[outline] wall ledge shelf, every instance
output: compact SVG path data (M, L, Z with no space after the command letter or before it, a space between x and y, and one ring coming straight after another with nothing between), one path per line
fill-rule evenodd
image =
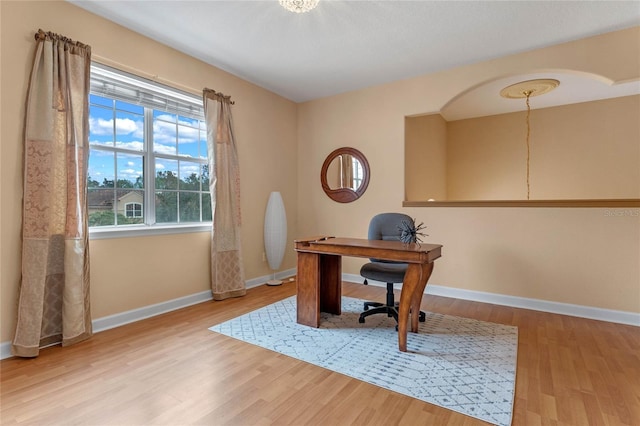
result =
M471 200L463 201L403 201L403 207L555 207L578 207L615 208L640 208L640 199L576 199L572 200ZM635 215L640 215L640 212L629 212Z

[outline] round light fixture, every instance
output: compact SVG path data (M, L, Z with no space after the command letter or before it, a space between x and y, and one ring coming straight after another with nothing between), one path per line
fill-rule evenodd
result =
M514 99L526 98L541 95L547 93L559 86L560 82L554 79L537 79L524 81L505 87L500 91L500 95L505 98Z
M318 4L319 0L279 0L280 5L287 10L296 13L304 13L309 11L315 8Z

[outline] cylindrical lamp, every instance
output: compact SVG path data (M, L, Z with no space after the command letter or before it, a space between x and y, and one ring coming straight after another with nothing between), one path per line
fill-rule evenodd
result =
M287 230L287 225L286 214L282 197L280 192L275 191L270 194L266 209L264 227L264 240L266 257L270 268L274 271L272 280L267 281L267 285L280 285L283 281L275 279L275 273L279 268L283 259L286 246Z

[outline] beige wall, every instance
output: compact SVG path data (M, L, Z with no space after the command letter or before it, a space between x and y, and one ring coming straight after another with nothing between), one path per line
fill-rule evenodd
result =
M432 114L405 118L405 201L424 201L429 199L440 200L447 200L447 142L448 138L447 123L440 114Z
M298 124L299 155L298 168L299 186L298 233L302 235L329 234L358 237L366 236L368 221L376 212L403 211L427 225L428 241L444 244L443 257L437 262L431 282L438 285L624 311L640 312L640 219L638 209L568 208L403 208L404 191L404 120L406 116L437 113L452 98L474 86L500 77L543 71L585 72L600 75L613 82L630 81L640 78L638 41L640 37L640 27L436 73L305 103L299 106ZM359 201L348 204L335 203L326 197L319 184L317 173L324 159L333 149L346 145L358 149L366 155L371 167L371 179L368 190ZM357 274L363 260L345 259L343 272Z
M1 177L0 184L2 199L1 234L1 327L0 341L4 342L12 339L15 321L17 293L20 279L21 221L22 126L25 94L34 50L33 34L40 28L59 33L92 46L93 56L107 59L111 65L127 64L127 69L148 77L157 74L162 81L171 81L180 88L191 88L196 95L206 86L232 96L236 102L233 111L241 168L242 245L246 278L250 279L270 274L267 263L262 261L264 212L270 191L279 190L282 194L288 214L289 241L293 239L296 227L297 186L296 181L296 104L231 75L125 29L63 1L43 2L21 2L1 1L1 10ZM188 234L90 241L92 315L94 319L196 293L209 289L209 233ZM295 268L295 256L290 241L281 269Z
M640 198L640 95L636 95L593 102L586 102L564 107L544 108L531 117L541 124L532 130L537 145L532 146L531 162L532 197L553 199L574 198Z
M640 198L640 124L640 96L636 95L541 109L531 111L530 160L530 199L611 199ZM447 122L445 127L446 158L435 164L433 158L442 159L442 116L438 114L407 119L405 130L405 187L409 201L423 201L429 198L444 200L513 200L526 199L526 111ZM447 198L426 174L425 169L445 169L446 178L440 180L447 188Z
M570 69L599 74L616 82L638 79L638 28L429 75L297 105L253 85L86 12L66 2L1 2L0 7L1 30L0 61L1 80L0 207L1 342L12 339L20 271L22 124L26 83L33 53L33 34L39 28L60 33L93 46L93 54L148 76L155 75L197 92L206 86L233 96L236 103L233 110L242 174L243 244L246 278L268 275L268 266L262 259L264 208L271 190L281 190L287 211L289 239L322 233L358 237L365 237L370 216L381 211L403 211L426 223L430 241L444 244L444 257L438 261L432 284L636 312L640 312L640 218L631 211L598 209L504 208L401 208L404 197L404 117L437 112L454 96L479 83L502 76L549 69ZM208 233L91 241L92 301L94 319L209 289ZM333 202L323 193L318 176L325 157L340 146L352 146L366 154L372 173L368 190L360 200L346 204ZM344 272L357 274L361 260L345 258ZM282 269L295 267L295 257L291 245L287 247Z
M515 200L527 198L526 167L525 121L523 113L513 113L449 122L447 127L448 133L447 184L449 200ZM539 123L536 119L536 129Z

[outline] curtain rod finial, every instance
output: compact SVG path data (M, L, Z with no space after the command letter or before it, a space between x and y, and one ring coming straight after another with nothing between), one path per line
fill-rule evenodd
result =
M232 105L235 105L235 102L231 100L231 96L227 96L220 92L215 91L214 89L205 88L204 87L203 92L205 96L208 94L213 98L227 102Z

